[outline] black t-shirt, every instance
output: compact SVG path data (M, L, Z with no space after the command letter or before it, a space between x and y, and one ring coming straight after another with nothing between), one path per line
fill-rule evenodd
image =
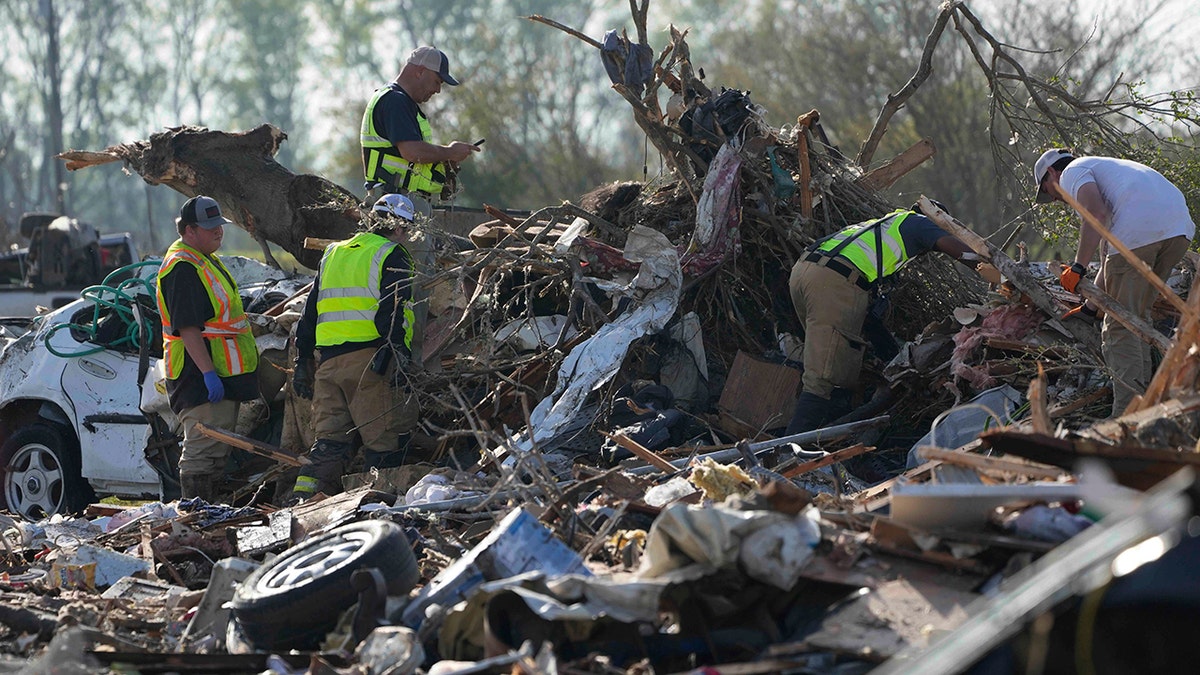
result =
M408 349L404 344L403 302L411 299L412 260L403 245L397 245L385 259L380 280L380 303L373 321L382 337L368 342L352 342L320 347L321 359L327 359L364 348L377 348L389 343L404 354ZM297 324L296 343L298 357L302 359L312 359L316 346L317 301L319 293L315 290L320 287L319 273L308 296L301 319Z
M213 317L214 313L205 287L195 267L191 264L180 262L159 282L176 336L179 328L192 327L203 328L204 323ZM191 357L185 350L184 365L179 378L166 380L167 392L172 410L177 414L184 410L208 402L208 391L203 379L203 375ZM222 378L226 398L239 401L253 400L259 396L257 372Z
M422 137L418 121L419 107L405 91L393 82L388 92L384 93L376 103L373 114L373 121L378 134L395 144L399 142L427 140Z

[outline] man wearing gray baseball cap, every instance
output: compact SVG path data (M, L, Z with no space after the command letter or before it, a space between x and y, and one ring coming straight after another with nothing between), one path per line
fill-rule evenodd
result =
M392 83L376 91L366 107L362 120L360 137L366 186L369 191L381 186L382 192L407 195L413 201L417 211L429 215L431 201L439 198L447 176L446 163L463 161L481 149L478 145L459 141L443 145L433 144L430 122L419 106L441 91L443 84L457 86L460 82L449 73L449 60L445 53L431 46L420 46L409 54L400 72Z

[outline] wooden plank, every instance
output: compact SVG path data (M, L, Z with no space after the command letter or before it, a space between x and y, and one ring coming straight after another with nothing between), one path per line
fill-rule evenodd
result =
M646 448L632 439L620 433L616 434L610 434L603 432L599 432L606 438L612 441L623 448L629 451L642 460L666 473L675 473L678 469L652 451Z
M937 460L943 463L966 467L986 472L990 472L1022 475L1035 478L1055 480L1070 472L1058 467L1030 463L1026 461L986 456L966 452L929 447L918 449L918 455L927 460Z
M1040 357L1059 359L1069 358L1070 354L1068 350L1060 346L1052 346L1040 345L1017 340L994 337L985 337L984 342L985 346L1003 351L1018 352Z
M857 180L857 184L868 190L877 191L889 187L902 177L921 164L936 155L936 148L931 139L925 137L895 157L869 172Z
M782 475L787 478L793 478L804 474L875 450L875 446L867 446L859 444L848 448L839 450L817 459L807 461L785 471Z
M1119 322L1143 341L1155 347L1165 353L1170 349L1171 342L1168 338L1144 320L1133 313L1089 280L1083 279L1078 282L1076 289L1079 295L1098 307Z
M281 448L222 429L209 427L198 421L195 426L198 432L208 437L255 454L272 459L280 463L295 467L305 466L312 463L307 457L295 455Z

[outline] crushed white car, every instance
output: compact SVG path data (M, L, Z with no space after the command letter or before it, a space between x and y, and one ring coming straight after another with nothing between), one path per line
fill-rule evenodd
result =
M77 510L99 497L170 499L178 495L178 420L169 409L158 366L161 354L161 329L153 292L158 260L149 260L111 274L104 285L85 288L82 298L52 312L29 319L0 319L0 468L0 506L29 519ZM287 331L260 313L302 289L312 277L290 275L246 257L222 256L238 284L262 354L280 356L286 351ZM281 380L258 403L268 409L279 400ZM261 408L252 415L264 419Z

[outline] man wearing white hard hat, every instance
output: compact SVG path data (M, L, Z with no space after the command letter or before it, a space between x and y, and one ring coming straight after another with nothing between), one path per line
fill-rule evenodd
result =
M1164 280L1183 257L1196 230L1182 192L1159 172L1138 162L1116 158L1075 155L1065 148L1045 151L1033 166L1038 203L1066 202L1062 195L1069 195ZM1074 292L1098 247L1101 252L1101 266L1095 284L1136 315L1147 320L1158 291L1117 251L1111 250L1085 218L1081 225L1079 242L1073 263L1063 266L1059 281L1068 292ZM1123 414L1135 395L1143 393L1153 375L1150 346L1115 320L1106 316L1102 325L1102 353L1114 380L1113 417ZM1097 311L1084 303L1077 309L1094 317Z
M408 383L408 365L412 355L414 320L412 305L413 260L403 243L414 217L414 205L406 195L386 194L377 201L368 217L367 229L326 249L296 332L297 358L293 375L293 389L299 397L313 399L313 418L316 439L308 457L312 462L301 469L292 496L300 501L320 492L333 495L341 491L341 480L359 439L364 451L364 469L393 467L417 461L409 452L411 434L420 416L417 400ZM314 372L314 352L320 355Z

